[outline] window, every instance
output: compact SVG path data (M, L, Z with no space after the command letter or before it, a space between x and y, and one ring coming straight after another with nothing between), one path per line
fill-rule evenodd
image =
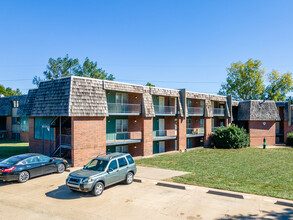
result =
M31 157L27 159L26 158L26 162L27 164L38 163L39 161L37 157Z
M108 165L108 161L101 160L95 159L93 160L88 164L84 167L84 169L98 171L104 171L107 165Z
M128 130L128 119L116 119L116 133L123 132L127 132Z
M49 162L51 158L50 158L46 156L40 156L38 157L40 162Z
M21 123L20 117L12 117L12 124L15 125L20 125Z
M126 93L116 93L116 103L121 103L119 104L128 103L128 94Z
M17 100L13 101L12 102L12 107L14 108L18 108L19 106L19 101Z
M128 161L129 164L133 164L134 162L133 158L129 155L126 156L126 157Z
M21 131L29 131L29 118L27 117L21 117Z
M200 121L200 128L203 129L204 129L204 118L201 118Z
M118 168L117 160L113 160L110 164L108 168L109 169L110 169L114 170Z
M128 153L128 145L122 145L120 146L116 146L116 148L115 152Z
M187 118L187 128L192 128L192 119L191 118Z
M43 139L44 137L44 140L54 140L54 128L49 128L50 124L54 119L55 118L35 118L34 122L34 126L35 132L34 131L35 139Z
M123 157L118 159L119 167L123 167L127 165L127 162L125 158Z

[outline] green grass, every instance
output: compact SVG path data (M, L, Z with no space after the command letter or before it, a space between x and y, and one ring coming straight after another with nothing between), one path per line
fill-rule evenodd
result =
M6 158L15 155L19 154L28 153L28 148L29 144L27 143L22 142L6 141L0 141L0 158Z
M183 153L177 153L164 155L138 160L136 160L136 165L156 167L182 171L192 172L193 173L172 178L171 181L180 183L198 185L216 188L275 197L293 200L293 148L283 149L266 149L246 148L236 150L222 149L203 149L195 150Z

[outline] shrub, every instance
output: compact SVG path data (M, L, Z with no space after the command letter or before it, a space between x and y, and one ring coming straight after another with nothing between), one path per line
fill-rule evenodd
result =
M291 132L287 134L286 145L289 146L293 146L293 132Z
M250 142L249 134L248 134L244 128L240 128L234 125L231 125L233 126L219 128L214 132L212 136L212 140L216 148L227 149L236 149L243 148L249 146Z

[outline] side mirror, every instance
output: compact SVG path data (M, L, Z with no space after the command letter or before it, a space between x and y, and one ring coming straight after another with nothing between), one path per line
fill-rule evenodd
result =
M111 169L110 167L107 172L109 173L113 171L112 167Z
M49 162L53 162L53 159L50 159Z
M87 166L85 165L82 167L85 168Z

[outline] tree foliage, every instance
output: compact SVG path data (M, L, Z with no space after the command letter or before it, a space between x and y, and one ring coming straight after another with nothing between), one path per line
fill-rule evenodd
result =
M267 100L284 101L287 93L292 90L292 85L293 85L291 73L287 73L281 74L275 70L267 74L265 69L261 68L262 63L258 60L249 59L247 62L243 63L242 62L232 63L230 67L227 69L228 75L227 73L226 83L223 83L219 92L220 95L231 95L236 100L249 100L253 99L255 100L262 99ZM266 87L264 83L266 74L268 78L268 84Z
M67 54L64 58L59 57L56 59L50 58L48 62L47 69L47 70L43 72L44 77L43 81L44 80L56 79L69 76L77 76L94 78L99 79L114 80L115 78L112 74L108 74L106 71L101 68L98 68L97 62L90 61L88 57L85 60L82 65L80 64L78 59L69 58ZM33 84L38 85L42 80L39 76L35 76L33 80Z
M151 82L147 82L146 85L146 86L155 87L155 85L150 83Z
M13 88L8 87L6 88L2 85L0 85L0 94L4 95L5 96L9 96L22 95L21 91L17 88L16 90L11 89Z

